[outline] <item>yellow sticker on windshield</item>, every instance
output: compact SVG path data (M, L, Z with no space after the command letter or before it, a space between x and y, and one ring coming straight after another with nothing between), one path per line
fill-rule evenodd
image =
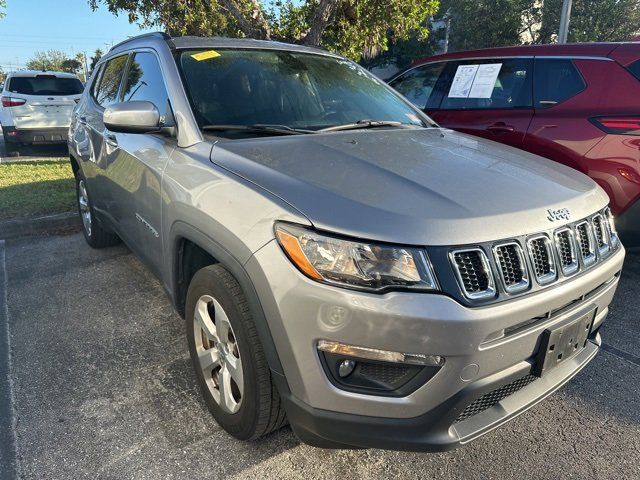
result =
M208 59L215 58L221 56L217 51L213 50L209 50L207 51L196 53L191 55L192 58L198 61L202 61Z

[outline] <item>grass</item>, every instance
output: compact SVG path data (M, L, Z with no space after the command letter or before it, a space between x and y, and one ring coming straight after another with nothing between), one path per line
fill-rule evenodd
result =
M75 210L75 182L68 158L49 159L0 164L0 219L4 219L16 217L26 217L66 212Z

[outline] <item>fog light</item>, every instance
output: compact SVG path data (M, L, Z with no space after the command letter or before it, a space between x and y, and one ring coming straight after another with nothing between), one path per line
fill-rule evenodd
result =
M340 363L338 372L340 377L342 378L346 377L352 373L355 368L356 364L356 362L352 360L349 360L345 359Z
M347 356L379 361L425 366L440 366L444 365L445 360L443 356L433 355L417 354L396 352L349 345L327 340L320 340L317 347L319 351Z

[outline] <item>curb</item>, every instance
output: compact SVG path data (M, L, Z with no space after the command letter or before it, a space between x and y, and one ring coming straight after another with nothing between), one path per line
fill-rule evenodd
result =
M5 220L0 221L0 239L9 239L46 233L53 230L74 227L80 225L80 220L77 212L65 212L67 213L56 214L33 218L25 218Z

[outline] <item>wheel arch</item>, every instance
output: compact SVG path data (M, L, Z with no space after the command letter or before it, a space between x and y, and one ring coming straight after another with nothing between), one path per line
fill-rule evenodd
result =
M274 380L279 389L283 387L287 388L281 363L260 301L257 292L249 275L243 265L223 246L199 230L185 223L178 221L172 226L170 238L171 252L171 294L174 304L180 315L184 316L186 294L189 282L198 269L211 264L221 264L233 275L240 285L245 295L260 338L270 369L274 374ZM193 264L185 264L185 261L193 261Z

